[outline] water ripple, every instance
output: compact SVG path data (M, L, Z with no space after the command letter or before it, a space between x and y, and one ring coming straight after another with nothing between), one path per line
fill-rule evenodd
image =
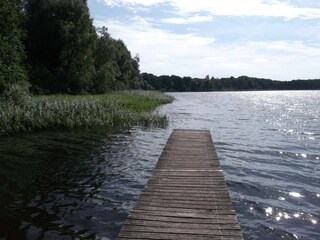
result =
M165 113L171 118L168 128L156 128L134 127L127 129L105 129L62 131L49 131L4 138L0 138L0 214L0 238L15 239L115 239L124 221L148 179L173 128L186 128L207 129L211 131L215 145L245 239L320 239L320 186L319 117L320 91L289 92L217 92L209 93L171 93L177 100L173 103L162 107L158 110Z
M176 119L169 128L180 128L182 122L187 128L206 128L210 129L224 172L243 232L246 239L320 239L319 216L320 206L319 147L320 123L318 107L320 103L320 91L310 91L290 92L241 92L219 93L205 93L173 94L179 101L189 105L189 109L184 111L195 113L187 117L180 115L179 104L174 104L164 107L163 112L170 114ZM193 101L201 95L198 101Z

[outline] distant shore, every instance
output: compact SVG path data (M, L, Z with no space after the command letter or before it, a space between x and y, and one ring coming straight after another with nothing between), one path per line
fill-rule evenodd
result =
M195 92L218 91L253 91L276 90L320 90L320 79L299 80L285 81L280 81L268 79L244 76L223 78L216 78L207 76L204 78L199 78L183 77L172 75L171 76L165 75L157 76L150 73L142 73L142 78L146 89L170 92Z

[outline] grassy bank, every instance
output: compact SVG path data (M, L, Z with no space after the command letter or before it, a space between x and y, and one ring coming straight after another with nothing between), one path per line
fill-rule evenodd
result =
M123 92L117 92L101 95L83 95L79 96L63 95L39 96L29 98L24 103L18 104L8 101L4 101L0 102L0 135L6 135L12 133L24 131L31 131L41 129L64 128L71 128L105 126L119 126L165 124L167 120L166 116L151 112L159 105L171 102L173 99L169 96L158 92L142 91L125 91Z

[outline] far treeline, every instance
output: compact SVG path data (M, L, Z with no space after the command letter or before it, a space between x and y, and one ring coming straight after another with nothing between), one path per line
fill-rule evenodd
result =
M268 90L320 90L320 79L314 80L303 80L281 81L276 81L268 79L250 77L246 76L223 78L217 78L206 76L205 78L201 78L181 77L173 75L169 76L168 75L156 76L152 74L146 73L142 73L142 77L144 82L144 88L147 89L154 90L182 92L189 91L193 92L202 91L233 91Z
M25 86L36 94L70 93L70 94L93 93L102 93L113 90L138 89L143 85L139 67L139 56L132 57L130 52L122 40L113 39L109 34L106 27L96 29L93 25L88 9L86 0L0 0L0 94L12 85Z
M198 78L171 76L156 76L152 74L140 74L139 65L139 55L133 57L123 41L114 39L109 34L106 27L94 28L86 0L0 0L0 96L7 92L16 89L19 94L30 89L33 94L54 94L58 93L79 94L90 94L103 93L115 90L140 89L146 89L168 91L199 91L244 90L299 90L320 89L320 80L299 80L287 82L253 78L245 76L216 79L212 77Z

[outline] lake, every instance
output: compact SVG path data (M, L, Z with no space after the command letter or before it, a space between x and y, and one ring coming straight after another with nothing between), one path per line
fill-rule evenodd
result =
M129 129L91 129L46 131L0 138L0 239L114 239L118 233L122 224L148 179L171 132L175 128L209 129L211 133L225 176L229 190L245 239L320 239L320 110L320 91L280 91L278 92L221 92L199 93L169 93L177 99L171 104L162 106L158 111L166 113L170 119L167 128L145 127L133 127Z

